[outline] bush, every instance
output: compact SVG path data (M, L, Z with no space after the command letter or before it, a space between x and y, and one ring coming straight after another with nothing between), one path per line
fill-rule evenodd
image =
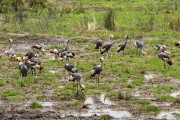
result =
M169 21L169 28L176 31L180 31L180 18L179 17L177 18L178 17L174 17L170 19L172 20Z
M106 29L111 30L115 30L115 26L114 17L114 13L112 9L109 9L109 10L106 15L104 19L104 25Z

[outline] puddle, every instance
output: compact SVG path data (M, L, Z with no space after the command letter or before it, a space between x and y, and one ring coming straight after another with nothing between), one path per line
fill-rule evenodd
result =
M37 102L40 104L45 107L50 107L55 105L55 103L53 102ZM28 102L25 106L29 106L32 102Z
M132 94L136 97L140 97L140 95L141 97L140 92L136 92Z
M164 119L173 120L177 120L175 114L180 114L180 110L177 110L173 111L164 111L160 112L160 114L155 118L160 119Z
M114 103L108 99L106 97L105 99L105 94L101 94L100 96L100 100L103 104L110 105L114 105Z
M114 111L110 109L104 109L98 110L100 109L96 109L94 110L90 110L86 113L81 112L83 113L78 113L70 114L76 117L80 116L85 117L87 117L95 115L100 116L106 114L107 114L115 118L128 118L132 117L131 113L130 113L126 111Z
M180 91L176 91L172 93L171 92L170 96L175 97L180 96Z
M146 80L152 80L153 78L159 76L156 74L145 74L144 76Z
M41 105L47 107L54 106L54 102L39 102Z
M90 105L94 104L94 99L91 97L87 97L84 103L84 104L89 105Z
M55 74L57 72L55 71L51 70L48 72Z
M106 109L99 108L96 106L99 106L95 103L94 102L94 98L92 97L87 97L85 101L84 100L84 104L88 105L88 106L90 109L86 112L70 112L63 115L60 117L64 117L70 115L71 115L75 117L81 117L79 116L85 117L89 117L95 115L100 116L106 114L107 114L115 118L128 118L132 117L131 113L130 113L127 111L117 111L110 109L106 108ZM100 99L100 101L106 105L112 105L113 103L107 99L104 100L105 96L105 94L101 94Z

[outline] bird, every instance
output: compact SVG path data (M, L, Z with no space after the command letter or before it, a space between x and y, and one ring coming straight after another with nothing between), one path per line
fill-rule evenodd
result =
M9 44L10 42L9 49L11 49L12 48L12 44L14 40L13 39L9 39Z
M175 42L175 46L180 46L180 40L179 42Z
M19 71L20 69L20 75L21 73L22 77L27 77L28 72L28 68L23 62L19 62L18 65Z
M102 70L102 64L104 60L104 58L100 58L100 65L95 66L91 72L91 77L93 77L97 76L96 84L97 82L99 86L99 76Z
M44 54L45 53L45 49L42 47L43 46L38 43L33 43L31 47L32 49L36 49L38 54L39 50L41 52Z
M26 64L27 64L27 67L31 69L32 76L33 75L37 76L36 75L36 70L39 69L39 73L41 73L41 71L43 68L42 64L39 64L39 63L28 60Z
M74 58L75 57L75 53L74 52L64 51L65 52L60 52L58 55L58 59L59 61L66 60L66 61L70 59L68 58Z
M111 42L106 44L102 47L104 49L100 51L100 55L101 54L107 53L107 58L108 56L108 52L109 50L112 46L114 44L113 39L113 35L111 35L109 39L111 40Z
M137 47L137 53L139 48L139 53L140 55L140 51L143 50L144 44L144 43L138 40L133 44Z
M158 51L161 50L166 50L166 46L165 45L161 45L159 44L155 46L154 45L154 49Z
M99 39L96 41L96 45L95 49L100 49L101 50L102 45L102 41L103 40Z
M10 49L5 51L4 54L10 56L11 55L12 56L16 55L16 51L12 48L10 48Z
M25 54L25 57L27 57L27 59L30 59L34 57L39 56L33 52L29 52Z
M49 50L50 53L54 53L56 59L57 57L58 59L59 53L63 52L59 49L53 48Z
M162 59L164 62L164 68L166 68L166 62L170 67L173 63L170 58L165 52L162 52L158 54L158 57Z
M64 65L64 68L69 72L69 76L72 72L73 73L77 72L77 68L73 67L75 66L67 63Z
M70 41L68 38L65 42L66 42L66 47L62 50L67 51L69 50L69 45Z
M120 53L118 52L123 51L123 56L124 54L124 48L125 50L127 43L127 41L129 38L127 34L125 37L125 43L121 43L118 47L117 53Z
M146 51L142 50L141 51L143 56L146 56L147 55Z
M79 86L81 91L86 87L83 85L81 85L81 83L82 75L79 73L73 73L70 78L69 81L73 81L73 84L74 84L75 80L77 82L77 86L76 87L77 93L79 93ZM73 85L73 86L74 86L74 85Z

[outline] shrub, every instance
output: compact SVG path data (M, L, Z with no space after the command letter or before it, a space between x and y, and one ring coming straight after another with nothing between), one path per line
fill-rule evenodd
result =
M114 13L112 9L109 9L109 10L106 15L104 19L104 27L109 30L115 30L115 26L114 17Z

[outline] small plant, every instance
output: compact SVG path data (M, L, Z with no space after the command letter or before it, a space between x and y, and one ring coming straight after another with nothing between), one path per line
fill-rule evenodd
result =
M39 96L38 97L37 95L36 100L41 100L45 98L45 96L43 95Z
M115 26L114 17L114 13L112 9L108 9L110 10L106 13L105 19L104 17L104 27L109 30L115 30Z
M152 112L159 112L160 111L160 107L159 106L149 105L143 105L145 106L141 106L140 110Z
M170 19L172 20L169 21L169 28L176 31L180 31L180 18L178 17L174 17Z
M100 116L100 119L105 120L109 120L113 118L113 117L108 114L104 114Z
M162 95L158 97L158 99L163 100L175 100L175 97L168 95Z
M0 87L3 86L7 85L6 84L6 82L4 81L0 81Z
M43 106L37 102L33 102L30 104L30 108L35 109L42 108Z

